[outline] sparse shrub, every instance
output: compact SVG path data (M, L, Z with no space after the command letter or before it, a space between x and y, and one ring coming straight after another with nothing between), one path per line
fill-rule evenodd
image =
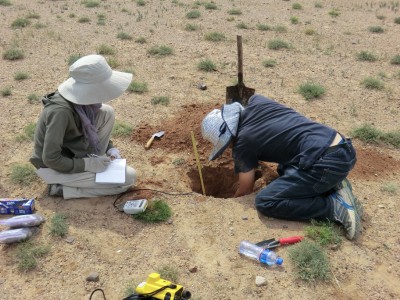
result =
M67 222L67 218L64 214L58 213L57 213L51 218L49 228L51 235L58 237L64 237L66 236L68 232L69 226Z
M330 244L334 244L338 245L341 244L342 240L337 230L332 222L324 222L312 220L311 222L311 226L307 226L305 229L306 235L315 241L322 246L326 246Z
M158 270L158 274L159 273L161 278L165 279L172 282L178 282L179 276L178 277L178 272L175 268L168 266L163 266L162 268Z
M29 123L23 128L23 132L16 137L16 139L18 142L29 141L33 141L34 137L35 130L36 128L36 124L34 123Z
M385 192L393 195L397 195L398 185L392 182L387 182L383 184L380 189L383 192Z
M224 34L217 32L210 32L205 34L205 40L210 41L216 42L225 40L226 39Z
M32 104L39 102L40 98L39 100L39 96L34 93L27 96L27 98L29 103Z
M106 19L106 16L103 14L98 14L97 17L97 25L99 25L103 26L107 23L105 23Z
M90 18L86 16L83 16L79 18L78 21L80 23L86 23L90 22Z
M215 10L217 9L217 5L215 3L211 2L212 3L205 3L204 8L205 6L205 9L211 10Z
M238 29L248 29L249 27L243 22L238 23L236 26Z
M123 32L119 32L117 35L117 38L123 40L132 40L132 36L127 33Z
M277 63L276 60L272 59L268 59L263 61L263 66L267 68L271 68L276 66Z
M312 28L308 28L305 30L305 34L308 35L313 35L317 32Z
M18 81L21 81L29 78L29 74L24 72L18 71L20 72L16 72L14 76L14 79Z
M337 9L333 9L329 11L329 15L332 17L337 17L341 14L340 13Z
M293 15L290 19L291 23L294 24L298 24L299 22L299 18L294 16Z
M380 26L372 26L368 27L368 30L372 33L383 33L384 31L384 29Z
M35 269L37 266L37 259L44 256L49 253L51 247L40 245L34 245L31 241L27 241L18 245L16 255L18 262L18 270L26 272Z
M271 26L270 26L266 24L259 24L261 23L257 24L257 29L261 31L267 31L271 30Z
M136 219L142 220L146 222L150 222L150 223L167 221L171 216L172 212L169 206L165 201L161 200L154 200L149 203L147 209L143 212L138 214L134 214L133 217Z
M186 15L186 18L189 19L195 19L200 17L201 15L200 11L196 10L191 10L193 11L189 11Z
M280 39L275 39L268 42L268 48L274 50L286 49L290 49L291 47L289 43Z
M391 58L390 62L391 64L400 65L400 55L395 55L395 56Z
M71 13L67 16L70 18L75 18L76 17L75 13Z
M105 44L101 44L97 49L98 54L105 55L114 55L115 53L115 49L112 47Z
M228 14L231 15L241 15L242 13L243 12L239 9L235 8L236 9L232 9L228 10Z
M200 61L197 66L199 70L203 71L208 72L216 71L216 67L215 63L211 60L210 59L206 59L201 61Z
M35 29L39 29L47 27L46 25L40 22L38 22L33 25L33 26Z
M117 120L114 125L112 132L112 136L115 137L119 137L130 136L132 132L133 128L129 124L121 122Z
M400 24L400 17L396 17L394 20L394 23L399 24Z
M4 98L5 97L11 96L12 93L11 88L7 87L1 90L1 94Z
M357 52L356 56L358 60L363 61L368 61L373 62L377 60L378 59L377 56L367 51L362 51L358 53Z
M276 25L274 28L275 31L278 32L283 33L287 32L287 28L283 25Z
M302 8L302 5L299 3L293 3L292 5L292 9L299 10L303 9Z
M10 179L12 183L17 184L24 186L31 185L29 184L37 180L38 178L36 174L36 170L32 165L28 164L17 164L12 166L11 170Z
M142 94L148 91L147 83L144 82L132 81L128 88L128 91L131 92L139 94Z
M8 6L12 5L10 1L8 0L0 0L0 6Z
M30 26L31 21L25 18L19 18L15 20L14 20L11 25L12 28L15 29L27 27L29 24Z
M386 17L382 15L377 15L377 17L376 15L377 19L382 20L386 19Z
M195 24L186 24L185 26L185 30L188 31L194 31L198 30L199 26Z
M383 82L375 78L371 77L367 77L363 79L361 83L364 87L368 89L381 90L385 87L384 86Z
M81 2L85 5L85 7L91 8L96 7L97 7L101 4L97 1L93 0L85 0Z
M299 93L307 100L316 99L314 98L319 98L323 95L325 94L326 90L325 88L317 84L313 83L306 83L299 86Z
M293 264L296 270L296 273L298 278L307 282L314 282L320 280L325 281L330 279L330 269L329 260L325 252L321 246L314 242L307 240L303 240L303 241L293 246L289 250L289 258Z
M170 100L169 97L165 96L156 96L151 99L151 104L156 105L162 105L166 106L169 105Z
M145 6L146 4L147 3L143 0L136 0L136 4L139 6Z
M314 4L314 7L317 8L323 8L323 7L322 3L318 2Z
M376 144L382 143L394 146L396 148L400 148L400 132L399 130L386 133L369 124L364 124L360 127L356 128L352 130L351 135L355 138L357 138L367 143L371 143Z
M112 57L110 57L106 59L107 61L107 62L111 68L116 68L120 65L117 59Z
M40 15L34 12L30 12L26 17L29 19L40 19Z
M172 48L169 47L164 45L159 45L161 46L155 46L149 49L148 52L150 54L154 56L161 57L162 57L174 54Z
M80 54L72 54L74 55L70 55L67 61L68 65L69 66L73 64L75 62L82 57Z
M145 37L138 37L135 41L136 43L143 44L147 42Z

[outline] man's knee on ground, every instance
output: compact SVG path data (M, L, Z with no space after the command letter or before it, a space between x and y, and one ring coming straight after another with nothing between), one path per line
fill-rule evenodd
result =
M269 198L264 195L261 196L259 192L256 196L255 201L255 205L258 212L265 216L272 217L273 214L272 213L274 205L273 204L274 201L269 199Z
M126 171L126 180L125 185L132 186L135 184L137 178L137 174L136 170L131 167L127 166Z

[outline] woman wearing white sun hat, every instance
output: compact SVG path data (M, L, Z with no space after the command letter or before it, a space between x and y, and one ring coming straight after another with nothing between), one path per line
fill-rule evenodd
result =
M70 78L59 85L56 92L46 95L42 100L44 107L37 122L34 141L34 150L30 161L38 170L39 175L49 186L49 196L62 196L66 199L88 197L95 197L122 193L135 183L136 177L136 172L132 167L126 166L125 184L95 184L95 173L104 171L110 163L111 159L120 158L119 150L114 147L110 138L115 119L113 108L104 103L120 96L128 87L132 80L132 74L112 70L102 55L89 55L81 58L69 67Z

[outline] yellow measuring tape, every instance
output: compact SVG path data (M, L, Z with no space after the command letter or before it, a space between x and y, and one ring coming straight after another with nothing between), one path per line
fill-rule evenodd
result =
M197 150L195 137L193 131L191 131L191 135L193 147L194 152L197 164L199 174L203 195L206 195L206 193L203 180L201 164L200 163L198 152Z

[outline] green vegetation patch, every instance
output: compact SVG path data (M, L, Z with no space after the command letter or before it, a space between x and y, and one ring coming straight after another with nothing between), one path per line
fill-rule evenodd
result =
M90 8L98 7L100 4L100 2L99 1L91 0L86 0L82 1L82 4L86 5L84 6Z
M363 79L361 83L365 88L373 90L380 90L384 89L384 84L381 80L371 77L367 77Z
M18 142L29 141L33 141L36 127L36 123L28 123L23 129L22 133L16 137L16 139Z
M332 222L321 222L313 220L311 222L311 226L308 226L305 228L306 236L312 239L322 246L325 246L333 244L337 245L341 244L342 240L337 230Z
M369 28L368 26L368 31L372 33L383 33L384 31L384 29L380 26L370 26Z
M166 106L169 105L170 101L169 97L165 96L156 96L151 99L151 104L154 105L162 105Z
M186 18L189 19L195 19L200 17L201 15L200 11L198 10L192 10L186 13Z
M225 35L221 33L217 32L210 32L205 34L205 40L210 41L216 42L223 41L226 39Z
M258 30L263 31L268 31L272 29L272 27L266 24L264 24L258 23L256 26Z
M264 67L269 68L275 67L277 63L276 60L272 59L268 59L264 60L262 64L263 64Z
M351 135L355 138L357 138L367 143L378 144L385 144L394 146L396 148L400 148L400 130L392 131L386 133L369 124L363 124L362 126L352 130Z
M139 94L142 94L148 91L148 87L146 82L142 82L136 81L135 80L131 82L128 88L128 91L131 92Z
M397 195L398 193L398 184L397 184L393 182L387 182L383 184L380 189L382 191L388 193L392 195Z
M390 62L391 64L400 65L400 55L395 55L395 56L391 58Z
M203 71L208 72L216 71L216 65L212 60L208 59L203 59L205 60L200 61L197 66L198 70L199 70Z
M330 279L330 266L328 257L323 248L319 244L312 241L307 240L303 240L303 241L293 246L288 250L289 258L293 264L296 270L297 277L302 280L307 282L326 281Z
M172 214L171 208L169 206L165 201L160 199L160 200L157 199L153 201L150 201L147 208L143 213L135 214L132 216L136 219L141 220L152 223L159 222L167 221L170 218Z
M11 2L12 1L6 0L0 0L0 6L11 6L12 5Z
M185 30L188 31L194 31L198 30L199 26L195 24L186 24L185 26Z
M301 95L307 100L316 99L314 98L319 98L323 95L325 94L326 90L324 87L318 84L312 83L307 83L300 85L298 90Z
M11 88L7 87L3 89L2 88L1 93L2 97L7 97L12 95L12 93Z
M57 213L51 218L49 228L50 234L56 237L64 237L68 234L69 226L67 222L67 218L65 214Z
M275 50L286 49L290 49L291 47L291 45L287 42L281 39L272 39L274 40L270 40L267 45L269 49Z
M126 123L116 120L112 132L112 136L115 137L123 137L130 136L132 132L133 129L132 126Z
M178 270L173 267L169 266L163 266L158 270L158 274L159 273L161 278L165 279L174 283L174 282L178 282L179 276Z
M26 272L35 269L37 266L37 259L44 256L48 254L50 250L50 246L38 245L35 244L31 241L27 241L18 245L16 253L16 257L18 261L18 270Z
M31 23L31 21L29 19L25 18L19 18L15 20L14 20L11 25L11 28L14 29L24 28L30 25Z
M378 60L378 57L375 55L367 51L362 51L356 54L356 58L360 61L366 61L373 62Z
M114 48L106 44L101 44L97 49L98 54L105 55L114 55L116 51L115 50Z
M158 45L160 46L155 46L149 49L148 52L151 55L159 57L163 57L174 54L172 48L169 47L164 45Z
M27 186L38 179L36 172L36 169L30 164L16 164L11 167L11 170L10 179L12 183L17 184L24 186Z
M15 73L14 78L15 80L20 81L24 80L29 78L29 74L25 72L24 72L19 71Z
M132 36L125 32L120 32L117 34L117 38L123 40L132 40Z
M82 57L82 55L80 54L74 54L70 55L67 61L68 65L69 66L76 62L76 61Z
M231 15L241 15L242 13L243 12L239 9L236 8L228 10L228 14Z

